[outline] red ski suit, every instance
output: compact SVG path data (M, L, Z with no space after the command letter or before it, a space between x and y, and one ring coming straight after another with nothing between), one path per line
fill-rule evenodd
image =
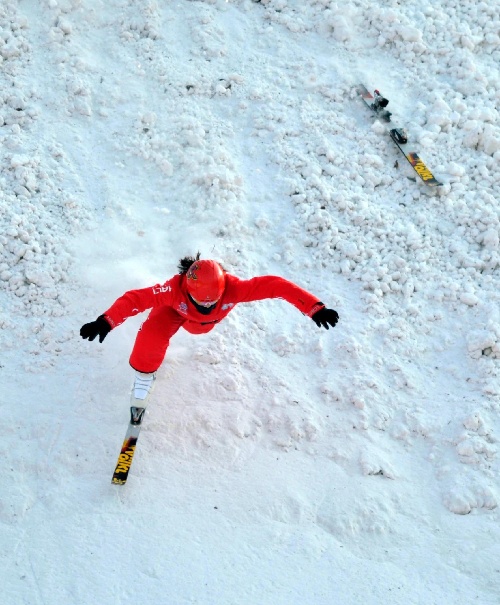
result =
M184 274L176 275L162 285L157 285L142 289L128 291L114 302L103 315L113 329L124 322L127 318L151 308L151 312L139 330L130 358L130 363L133 368L141 372L148 373L155 372L162 363L171 338L181 326L190 333L195 334L207 333L219 322L239 303L274 298L280 298L286 300L304 314L310 317L318 310L324 306L316 297L293 283L277 276L262 276L243 281L232 274L225 273L225 289L214 309L206 315L199 312L189 298L186 286L186 278Z

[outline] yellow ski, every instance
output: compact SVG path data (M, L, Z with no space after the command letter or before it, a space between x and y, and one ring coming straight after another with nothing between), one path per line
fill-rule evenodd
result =
M131 417L125 438L120 452L112 479L112 484L123 485L126 483L134 455L145 411L146 408L138 407L130 407Z

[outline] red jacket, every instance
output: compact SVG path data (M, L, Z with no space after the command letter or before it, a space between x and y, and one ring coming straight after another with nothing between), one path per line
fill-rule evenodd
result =
M206 315L199 312L190 300L187 292L185 275L176 275L163 284L127 292L119 298L113 304L104 314L105 318L113 328L124 322L127 318L138 314L148 309L163 306L169 306L185 319L183 326L187 331L195 334L208 332L219 322L239 303L274 298L280 298L286 300L304 314L310 317L318 310L324 306L315 296L291 282L276 276L265 276L257 277L247 280L242 280L233 275L225 273L226 282L224 293L210 314Z

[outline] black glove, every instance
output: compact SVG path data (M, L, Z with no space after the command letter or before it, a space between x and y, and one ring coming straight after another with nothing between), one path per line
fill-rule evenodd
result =
M80 334L83 339L87 339L92 342L98 335L99 337L99 342L102 343L106 336L111 331L111 327L102 314L94 321L86 324L82 326L80 330Z
M318 327L323 327L329 330L329 326L334 327L337 323L339 319L338 313L334 310L323 307L315 313L311 317Z

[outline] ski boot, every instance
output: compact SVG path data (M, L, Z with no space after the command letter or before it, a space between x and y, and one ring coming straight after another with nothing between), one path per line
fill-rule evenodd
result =
M143 373L136 371L136 374L134 384L131 395L131 406L142 405L143 408L146 400L149 396L153 389L156 377L156 373Z

